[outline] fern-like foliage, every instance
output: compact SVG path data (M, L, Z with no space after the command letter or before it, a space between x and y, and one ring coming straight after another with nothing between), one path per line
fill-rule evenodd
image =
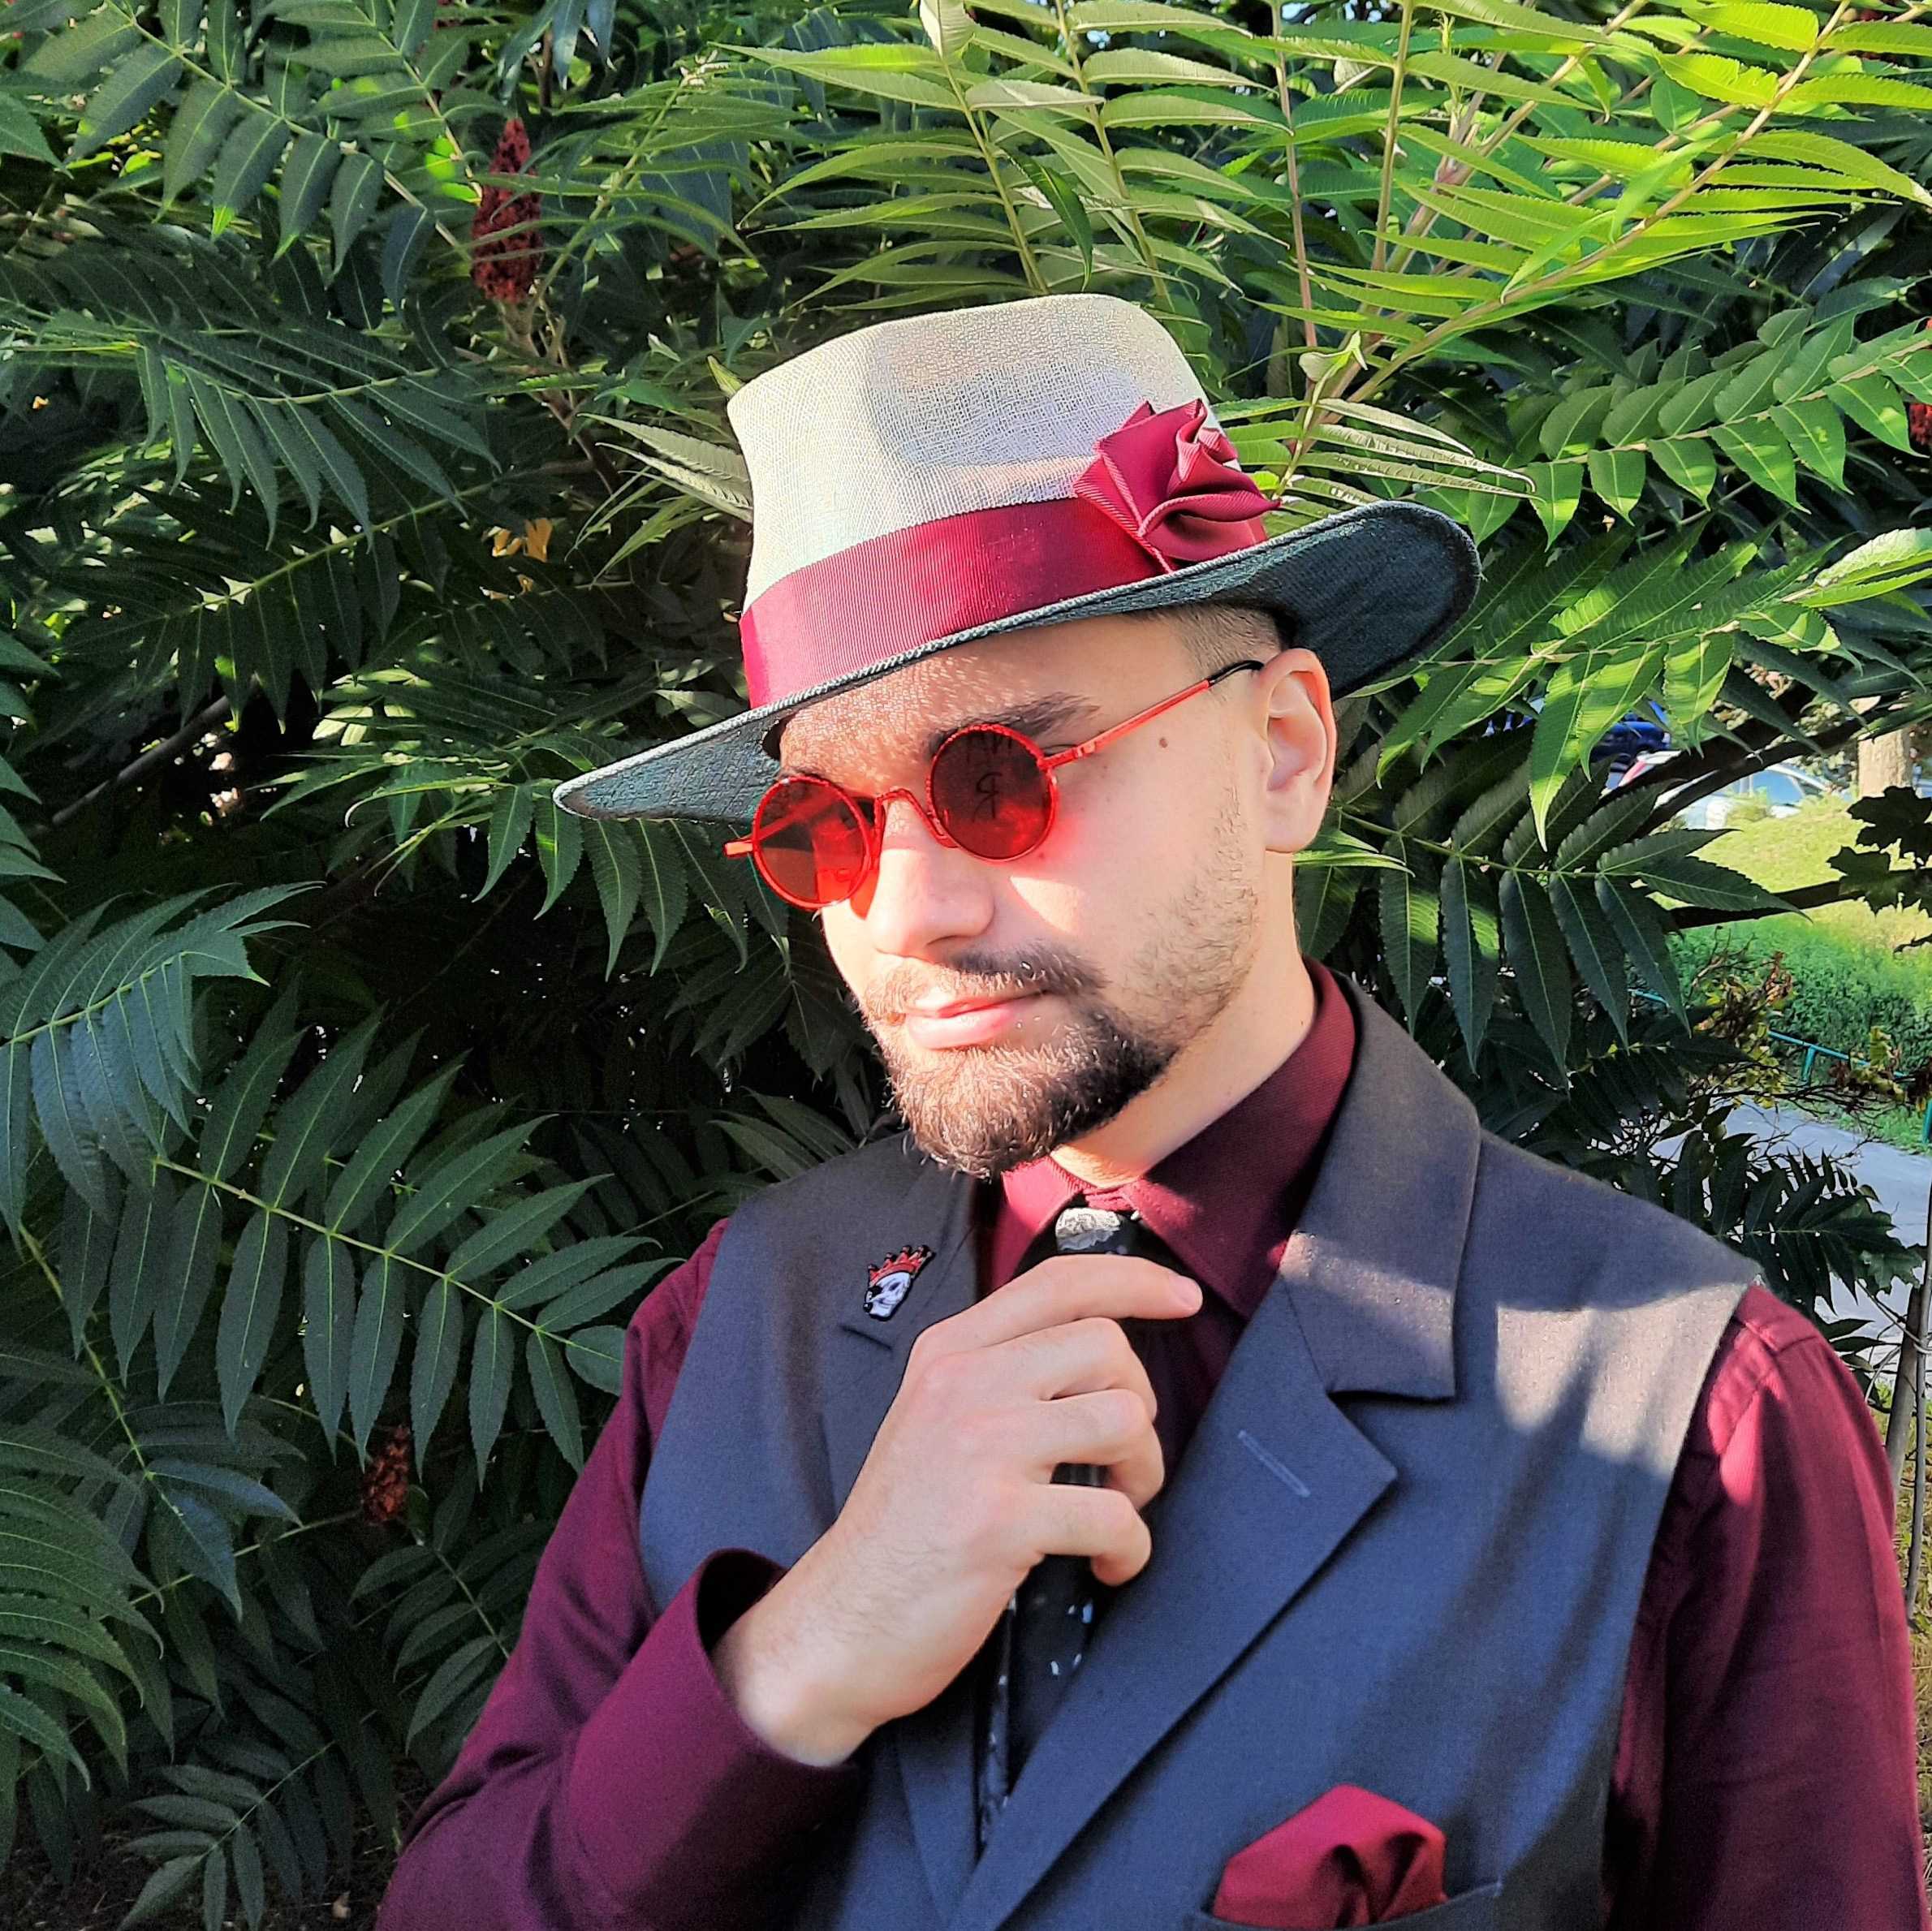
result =
M554 807L558 780L732 712L750 492L723 415L735 385L822 336L881 315L1085 288L1142 301L1177 333L1287 528L1351 503L1412 495L1461 518L1483 544L1488 583L1460 634L1346 705L1334 821L1299 877L1302 938L1400 1015L1503 1134L1706 1224L1813 1312L1835 1282L1888 1292L1907 1252L1849 1176L1752 1141L1732 1115L1772 1077L1680 970L1682 929L1777 909L1680 814L1741 774L1917 722L1928 707L1925 476L1932 448L1932 32L1919 11L1667 0L1642 9L1500 0L1290 8L1258 0L844 0L820 6L615 0L14 0L0 76L0 1832L67 1870L110 1836L154 1865L134 1917L197 1910L209 1931L330 1884L361 1819L397 1832L396 1769L442 1773L514 1644L533 1565L619 1383L624 1324L653 1282L748 1193L889 1127L881 1085L812 926L722 858L716 826L587 825ZM1865 840L1802 899L1922 904L1926 808L1901 793L1865 806ZM1675 755L1633 787L1611 785L1606 738L1632 711L1667 721Z

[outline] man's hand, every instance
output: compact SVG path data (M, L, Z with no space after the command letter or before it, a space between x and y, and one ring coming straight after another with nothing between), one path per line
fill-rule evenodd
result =
M1196 1283L1141 1258L1089 1256L1054 1257L916 1339L902 1384L838 1521L783 1578L724 1636L714 1657L725 1690L750 1728L778 1750L806 1762L840 1762L877 1727L930 1703L976 1654L1023 1577L1047 1554L1088 1556L1100 1581L1118 1585L1141 1571L1152 1550L1141 1511L1160 1488L1164 1474L1150 1386L1119 1322L1188 1317L1201 1303ZM1099 1463L1108 1472L1102 1489L1051 1483L1061 1463Z

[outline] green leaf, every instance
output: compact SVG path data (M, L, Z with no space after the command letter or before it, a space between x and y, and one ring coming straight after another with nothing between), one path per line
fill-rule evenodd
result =
M98 1144L79 1090L70 1042L62 1031L50 1028L34 1038L31 1050L32 1091L34 1112L47 1144L64 1179L98 1210L105 1210L108 1194Z
M55 165L55 157L32 113L10 96L0 94L0 153L18 155L51 167Z
M406 1747L481 1681L497 1651L498 1640L494 1634L487 1633L468 1640L444 1660L420 1692L412 1713Z
M140 45L143 37L135 21L115 6L101 6L62 32L50 32L26 61L20 72L52 91L69 92L78 90L103 70L132 54Z
M1789 161L1823 169L1858 185L1926 204L1932 203L1932 194L1919 183L1863 149L1818 131L1774 127L1756 135L1745 151L1749 157Z
M1436 962L1439 910L1434 859L1398 839L1391 854L1401 861L1401 869L1380 871L1378 881L1381 928L1385 953L1395 989L1412 1029Z
M549 888L537 916L548 912L572 880L582 856L584 820L557 807L552 796L541 794L533 803L538 855Z
M118 1198L110 1198L107 1212L96 1212L82 1193L69 1189L63 1201L58 1265L75 1358L80 1354L89 1316L108 1285L111 1258L119 1225L120 1205Z
M303 1347L309 1395L325 1437L332 1440L339 1425L351 1379L352 1343L356 1313L353 1254L345 1244L324 1235L311 1240L304 1256Z
M1775 407L1769 413L1775 427L1788 442L1796 458L1836 490L1844 489L1846 443L1842 416L1826 399L1817 398Z
M1764 0L1685 0L1684 11L1720 33L1783 50L1807 52L1816 44L1820 29L1818 17L1808 8L1788 5L1764 3Z
M213 201L213 231L218 235L255 200L266 183L290 141L291 131L279 119L250 107L225 140L215 163L212 186Z
M150 1538L158 1537L169 1555L179 1567L217 1589L239 1616L242 1611L232 1537L222 1514L193 1489L158 1481L155 1485L155 1506L150 1518Z
M1583 765L1603 735L1628 712L1651 683L1661 666L1662 651L1647 643L1588 650L1559 664L1552 674L1532 741L1530 797L1539 828L1544 826L1559 789L1572 772Z
M419 53L437 19L438 0L399 0L395 10L392 32L395 45L403 56L413 58Z
M1524 464L1524 472L1532 484L1532 504L1552 541L1567 528L1579 506L1585 466L1576 460Z
M330 198L334 272L339 275L351 246L367 224L374 210L382 181L382 170L372 157L357 150L344 153L334 175Z
M502 787L493 804L488 833L489 869L484 881L477 895L480 899L488 894L521 850L534 821L535 787L520 784Z
M216 1340L217 1369L225 1425L232 1437L244 1403L252 1392L271 1344L286 1284L288 1254L287 1222L279 1216L257 1210L239 1239L222 1309Z
M414 1189L402 1203L387 1231L385 1244L396 1255L406 1255L427 1244L461 1214L471 1211L526 1157L523 1149L536 1123L509 1129L473 1147L462 1147L439 1158L416 1179Z
M1677 639L1666 649L1662 706L1673 732L1688 741L1720 696L1732 663L1733 640L1727 632L1714 632Z
M358 1454L363 1454L388 1392L401 1347L403 1324L403 1265L385 1254L374 1260L366 1269L352 1326L349 1373L348 1401L352 1432Z
M305 134L297 138L282 170L278 216L279 237L277 256L283 254L308 233L320 213L343 155L339 144L317 134Z
M1833 382L1827 395L1871 434L1898 450L1909 451L1912 447L1908 416L1895 389L1882 375L1872 373Z
M1549 897L1558 924L1578 972L1617 1028L1619 1037L1627 1037L1630 1002L1624 951L1596 901L1590 883L1559 875L1549 880Z
M148 41L114 65L105 84L91 97L83 114L68 156L68 164L93 153L132 127L147 114L175 84L183 71L183 62L166 48Z
M299 1205L325 1177L326 1157L342 1142L355 1117L356 1092L379 1019L373 1017L346 1038L335 1041L321 1062L279 1110L273 1144L262 1163L259 1191L271 1206Z
M216 80L197 78L174 112L164 146L163 199L170 203L206 173L244 106L234 92Z
M1501 922L1510 965L1524 1011L1550 1050L1554 1064L1560 1074L1566 1070L1572 1009L1571 980L1562 933L1546 892L1540 883L1517 871L1505 872L1499 890Z
M533 1330L527 1338L526 1361L532 1390L542 1419L555 1445L573 1468L582 1468L584 1451L576 1392L567 1372L559 1346L541 1330Z
M127 1380L136 1351L147 1331L169 1263L175 1196L168 1175L157 1172L149 1185L128 1187L125 1199L110 1276L110 1324L122 1379Z
M641 897L643 907L657 942L649 970L654 974L661 965L671 941L682 926L688 907L688 883L687 872L675 841L663 827L639 820L634 825L640 839L641 858Z
M196 1852L173 1856L149 1875L132 1907L120 1921L119 1931L132 1931L132 1927L152 1920L172 1907L201 1877L204 1854ZM5 1710L0 1708L0 1722L5 1720Z
M251 1831L245 1823L236 1829L227 1839L242 1914L251 1931L257 1931L263 1916L265 1901L264 1873L260 1852ZM256 1813L258 1819L264 1819L272 1812L265 1804Z
M544 1308L537 1324L554 1336L597 1318L622 1304L633 1301L647 1285L676 1264L671 1258L662 1257L602 1270L558 1295ZM719 1123L723 1130L737 1138L735 1129L749 1123L741 1115ZM809 1157L800 1164L798 1171L818 1162ZM506 1294L502 1304L511 1306L513 1297ZM837 1154L827 1153L821 1157L835 1157Z
M515 1360L515 1338L510 1319L496 1304L485 1304L479 1317L472 1354L469 1383L469 1422L478 1480L483 1480L490 1455L499 1434L510 1393Z
M459 1069L451 1067L436 1075L363 1135L360 1144L330 1187L323 1214L332 1230L354 1235L384 1194L394 1186L397 1174L440 1112Z
M218 1261L223 1218L221 1196L213 1187L194 1183L184 1189L175 1213L167 1261L154 1312L157 1395L164 1398L196 1334L213 1287Z
M595 1183L582 1180L567 1183L523 1198L491 1213L481 1228L461 1242L450 1256L447 1272L457 1278L472 1282L537 1244Z
M569 1335L563 1345L569 1368L578 1377L606 1394L615 1396L621 1392L626 1330L615 1325L585 1327Z
M1441 899L1444 952L1451 1000L1473 1062L1486 1035L1493 1005L1501 945L1497 885L1494 874L1478 862L1451 856L1443 868Z
M1620 516L1628 519L1642 496L1646 467L1645 455L1641 450L1626 449L1593 452L1588 459L1588 472L1592 489Z
M642 886L642 869L636 838L631 825L594 821L585 822L584 834L592 873L604 914L608 938L606 977L615 974L619 956L636 912Z
M429 1441L454 1386L463 1338L461 1297L446 1277L433 1284L418 1317L410 1389L411 1423L418 1468L424 1466Z
M1916 528L1889 531L1857 548L1819 574L1812 585L1795 599L1813 608L1830 608L1887 595L1932 576L1932 530Z
M1641 890L1624 880L1600 876L1597 883L1597 895L1644 984L1683 1019L1684 1016L1681 989L1662 923Z
M293 1024L295 1006L292 996L284 994L218 1087L200 1140L201 1157L206 1171L216 1179L233 1180L248 1159L282 1078L305 1030Z
M1756 418L1735 425L1720 425L1713 429L1711 436L1720 449L1754 481L1785 502L1795 505L1798 500L1795 465L1792 450L1768 418Z

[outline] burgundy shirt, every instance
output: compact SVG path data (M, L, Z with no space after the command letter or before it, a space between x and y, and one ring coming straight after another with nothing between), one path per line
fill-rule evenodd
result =
M1654 1550L1633 1638L1603 1851L1606 1923L1614 1931L1926 1931L1913 1688L1887 1463L1860 1394L1821 1334L1799 1313L1753 1287L1721 1340L1690 1426ZM800 1765L761 1743L724 1698L708 1649L778 1573L741 1551L714 1557L660 1614L648 1596L637 1544L640 1493L722 1235L722 1225L645 1300L629 1329L619 1405L589 1459L538 1569L519 1644L451 1774L416 1813L380 1917L380 1931L551 1931L618 1925L642 1931L767 1931L795 1894L817 1831L857 1800L857 1772ZM1305 1200L1353 1058L1354 1018L1330 978L1317 968L1317 1013L1307 1040L1265 1084L1138 1182L1090 1200L1136 1209L1204 1286L1204 1307L1186 1323L1149 1324L1138 1339L1161 1402L1160 1430L1172 1465L1273 1274ZM1007 1176L982 1228L981 1291L1002 1284L1079 1185L1050 1160Z

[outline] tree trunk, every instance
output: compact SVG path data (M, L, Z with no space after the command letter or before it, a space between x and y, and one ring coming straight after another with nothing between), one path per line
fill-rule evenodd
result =
M1912 732L1903 731L1861 740L1858 747L1858 795L1861 799L1874 796L1891 787L1911 786L1913 775Z
M1885 1442L1895 1498L1901 1480L1905 1457L1915 1432L1913 1397L1918 1381L1918 1337L1924 1330L1926 1283L1923 1278L1911 1291L1904 1317L1902 1338L1895 1376L1891 1412Z

